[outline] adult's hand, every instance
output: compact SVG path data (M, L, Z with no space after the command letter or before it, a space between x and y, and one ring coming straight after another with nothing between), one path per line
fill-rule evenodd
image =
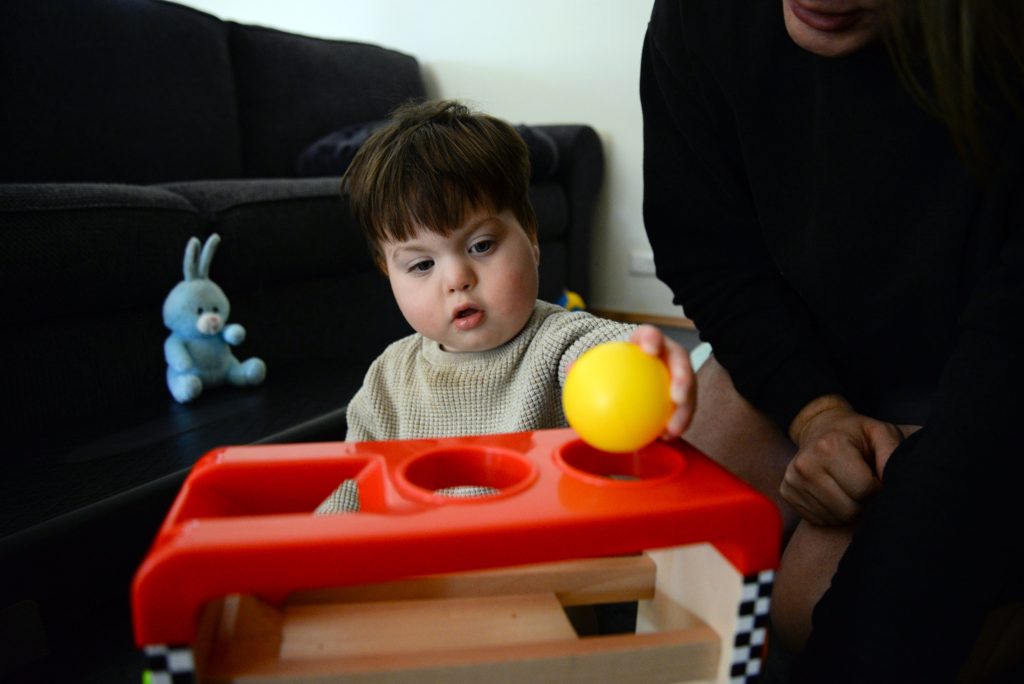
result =
M790 436L799 449L787 468L780 489L781 496L795 508L804 520L816 525L836 526L850 523L860 515L864 504L881 486L881 476L888 458L903 439L903 434L896 426L859 414L841 397L831 395L814 400L797 415L790 428Z

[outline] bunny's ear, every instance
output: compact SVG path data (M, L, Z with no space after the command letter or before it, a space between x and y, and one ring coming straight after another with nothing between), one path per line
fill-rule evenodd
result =
M213 257L221 239L217 233L212 233L203 247L199 260L198 272L199 278L209 279L210 268Z
M192 237L187 244L184 257L183 266L183 272L185 280L192 280L199 277L198 270L198 257L201 243L198 238Z

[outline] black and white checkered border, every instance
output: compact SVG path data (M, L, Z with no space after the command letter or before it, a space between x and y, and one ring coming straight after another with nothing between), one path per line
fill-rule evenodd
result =
M162 645L152 645L144 648L146 673L143 678L144 684L195 684L196 680L193 655L190 647L177 647Z
M766 570L756 574L744 577L741 595L730 672L730 684L751 684L757 680L761 671L762 657L766 640L771 594L775 574L773 570Z

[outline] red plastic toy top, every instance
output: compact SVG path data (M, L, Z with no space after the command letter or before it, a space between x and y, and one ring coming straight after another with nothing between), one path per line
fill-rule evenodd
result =
M744 575L775 567L778 558L780 522L773 504L684 442L656 442L632 454L610 454L586 446L570 428L491 436L365 443L332 443L231 447L212 451L195 464L133 582L134 635L138 644L184 644L192 642L199 613L205 603L233 593L252 594L278 604L292 591L385 581L411 576L622 554L701 542L711 542ZM359 513L314 517L315 507L344 481L351 479L359 485ZM466 485L492 488L496 493L476 498L453 498L437 491Z

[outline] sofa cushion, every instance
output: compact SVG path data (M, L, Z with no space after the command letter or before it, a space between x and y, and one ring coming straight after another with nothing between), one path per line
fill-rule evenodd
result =
M231 23L229 27L231 54L236 77L244 161L244 175L249 178L294 176L297 157L308 145L341 126L385 118L398 104L423 97L425 92L417 61L409 55L376 46L346 41L316 39L267 28Z
M546 242L564 241L568 233L570 221L570 211L568 199L562 186L554 182L530 184L529 192L530 202L534 209L538 222L538 239L542 245Z
M317 176L340 175L344 173L358 150L375 131L388 123L386 119L344 126L316 141L301 152L296 165L297 174L301 176ZM559 153L556 143L545 131L523 124L514 126L528 148L531 171L531 183L550 179L559 167Z
M387 281L373 263L361 233L354 226L339 192L337 178L196 182L163 186L189 199L207 217L209 230L218 232L223 240L211 270L211 276L224 289L232 304L232 320L246 326L250 348L268 363L268 377L278 368L317 359L350 365L361 374L385 345L410 331L394 301Z
M55 432L108 425L112 417L165 394L161 303L171 287L182 278L182 259L187 238L203 233L203 220L187 200L163 189L108 185L0 185L0 287L7 293L5 321L0 339L0 355L7 360L4 383L8 396L17 399L6 408L5 423L13 427L4 437L24 455L46 449L38 437L55 438Z
M346 125L319 139L302 151L296 165L296 170L299 176L338 176L344 174L359 149L374 132L388 123L387 118L370 122Z
M173 285L182 278L182 260L187 239L204 231L203 219L187 199L164 189L140 186L93 184L0 184L0 282L5 293L6 320L28 325L80 316L103 318L154 304L155 321L160 322L159 304Z
M109 0L35 0L0 3L0 80L4 90L0 121L0 182L42 182L83 181L143 183L192 178L236 177L241 175L240 139L225 25L213 16L165 2Z
M218 232L224 241L213 266L214 277L228 293L235 288L250 289L267 288L281 283L343 275L352 270L369 270L372 265L362 238L358 232L344 230L348 223L348 211L340 196L339 179L335 178L202 181L168 184L161 187L185 197L207 217L210 232Z

